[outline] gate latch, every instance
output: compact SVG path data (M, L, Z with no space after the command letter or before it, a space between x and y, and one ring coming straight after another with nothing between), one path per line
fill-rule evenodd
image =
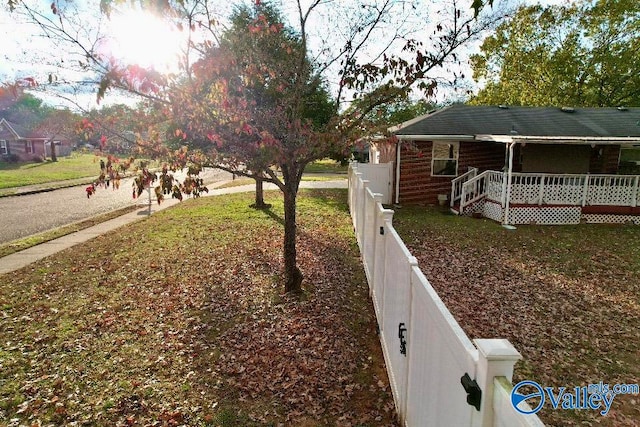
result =
M471 379L468 373L465 373L461 378L461 383L464 389L467 394L467 403L472 406L474 406L479 412L481 401L482 392L476 381Z
M404 323L400 323L399 326L399 330L398 334L400 341L400 353L406 357L406 336L407 328L406 328Z

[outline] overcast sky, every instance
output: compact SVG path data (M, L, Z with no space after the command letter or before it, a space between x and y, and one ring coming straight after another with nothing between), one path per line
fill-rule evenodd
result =
M13 81L26 77L35 77L39 80L46 82L49 74L66 76L68 80L93 80L94 76L87 74L80 74L75 66L80 58L62 55L59 48L60 44L41 35L41 29L32 24L21 22L19 15L9 13L5 1L1 1L0 11L0 83ZM128 55L130 59L145 62L157 61L163 54L167 57L161 60L163 64L171 62L170 49L180 35L170 33L166 30L152 29L147 33L154 41L150 49L149 44L137 50L126 40L143 38L139 29L146 25L149 29L155 24L138 16L129 21L121 22L107 21L99 12L99 0L76 2L82 10L83 22L81 27L87 34L78 33L77 37L92 37L96 31L108 32L108 27L113 27L111 32L120 35L114 42L121 55ZM85 107L96 107L95 95L86 93L81 98L75 97ZM539 3L544 5L568 3L585 0L526 0L527 4ZM32 3L38 3L48 16L56 18L50 13L50 0L31 0ZM495 0L497 4L503 4L507 1L511 4L522 3L518 0ZM58 100L48 97L47 102L57 104ZM112 98L110 102L120 102L121 98ZM164 65L153 63L158 68ZM68 86L69 96L73 96ZM107 105L111 99L107 98Z

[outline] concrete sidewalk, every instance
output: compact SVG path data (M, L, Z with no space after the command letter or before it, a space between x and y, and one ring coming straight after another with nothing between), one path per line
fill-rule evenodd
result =
M53 254L89 240L100 235L116 229L125 225L148 217L149 212L146 206L140 204L140 210L132 212L96 225L32 247L16 253L0 258L0 274L5 274L14 271ZM302 181L299 188L347 188L347 179L342 180L322 181ZM255 191L255 184L219 189L212 189L202 197L218 196L226 194L231 194ZM151 205L151 214L171 207L181 203L176 199L167 199L160 204ZM278 188L274 184L265 183L264 190L273 190ZM222 185L229 181L223 181L215 184Z

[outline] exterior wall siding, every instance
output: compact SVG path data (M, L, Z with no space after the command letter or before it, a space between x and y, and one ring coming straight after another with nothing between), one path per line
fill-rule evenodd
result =
M403 204L416 205L434 205L438 203L438 194L450 194L452 177L443 177L431 176L432 141L402 141L400 145L401 155L400 169L399 202ZM458 175L465 173L471 167L477 167L480 171L489 170L501 171L505 166L505 144L476 141L460 141L458 168ZM617 174L620 151L620 146L597 146L592 149L588 172L596 174ZM514 161L513 168L514 172L520 172L522 168L520 153L522 149L518 143L514 150Z
M533 144L528 144L522 148L523 158L522 172L527 173L575 174L581 174L588 173L590 167L591 147L584 145Z
M620 146L597 146L592 148L589 168L589 172L595 174L616 174L618 171L620 151ZM602 148L602 155L599 154Z
M22 140L8 139L7 143L9 154L18 156L22 160L28 161L33 159L34 157L39 156L44 157L44 148L43 141L39 140L32 140L32 152L27 152L27 140Z
M0 139L6 142L7 153L0 152L0 160L9 156L16 156L23 161L31 161L37 157L47 158L51 156L51 152L50 147L45 146L47 138L41 135L40 136L28 134L25 138L15 132L9 123L0 118ZM71 152L71 146L68 140L60 140L56 148L56 154L60 156L68 156ZM28 152L28 141L31 141L31 147Z
M0 135L0 140L6 140L8 152L7 155L16 155L23 161L30 161L37 157L41 157L45 158L51 156L51 151L49 146L45 146L44 140L32 140L32 152L27 152L27 140L20 140L12 139L13 135L8 135L4 136ZM71 147L68 142L62 141L60 145L56 145L56 155L62 157L67 156L71 154ZM0 153L0 161L2 156Z
M455 177L445 177L431 176L431 164L433 143L429 141L418 141L408 142L402 141L400 145L401 154L400 169L399 202L403 204L428 205L434 205L438 203L438 194L444 194L449 195L451 191L451 182ZM500 170L504 167L505 145L474 141L460 141L458 165L458 175L465 173L470 166L485 170L489 169Z

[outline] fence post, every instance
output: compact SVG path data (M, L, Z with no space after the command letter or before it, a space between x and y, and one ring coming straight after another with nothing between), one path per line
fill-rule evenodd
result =
M348 170L348 181L347 179L348 187L348 202L349 210L352 214L353 210L353 192L354 190L353 185L353 181L355 170L353 163L349 163Z
M373 295L373 288L375 284L376 253L376 248L378 240L377 236L378 234L378 214L379 206L382 207L382 201L383 195L379 193L373 193L374 200L372 217L373 219L373 224L371 224L370 235L372 240L371 244L372 246L369 259L367 259L367 266L370 275L369 280L369 294L371 298ZM365 246L365 255L367 254Z
M479 425L483 427L491 427L495 425L495 418L493 405L494 385L494 377L501 376L505 376L511 383L515 363L523 357L520 354L507 339L475 339L474 343L478 350L477 375L476 380L482 392L480 411L481 420Z
M387 262L386 250L387 244L385 238L388 233L388 229L392 226L393 210L383 209L377 214L377 221L376 225L378 229L376 236L378 241L377 246L380 250L375 253L380 255L376 260L376 268L380 270L375 275L376 279L374 282L374 299L377 309L378 325L381 332L384 324L383 318L384 308L384 296L386 288L386 260Z
M361 249L361 253L365 253L366 243L367 228L369 225L366 221L366 211L368 194L367 189L368 191L370 181L362 179L361 195L361 199L360 210L359 214L361 219L360 235Z
M357 242L361 250L361 237L360 233L362 224L361 213L362 209L361 207L363 199L362 190L362 173L356 171L355 176L355 186L354 203L355 205L353 209L354 217L355 218L354 225L356 236Z

